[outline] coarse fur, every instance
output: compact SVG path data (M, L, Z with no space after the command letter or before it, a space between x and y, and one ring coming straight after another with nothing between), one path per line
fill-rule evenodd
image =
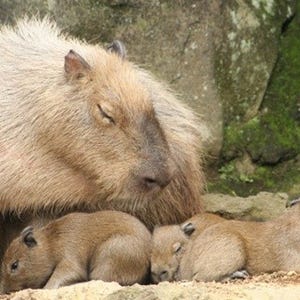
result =
M39 229L31 227L25 228L19 237L12 241L4 256L1 272L1 284L2 292L6 293L26 288L56 288L78 282L92 280L115 281L123 285L130 285L136 283L143 283L149 270L150 262L150 251L151 235L147 228L135 217L121 212L111 211L103 211L92 213L72 213L54 221Z
M197 215L188 220L181 225L170 226L169 230L162 230L167 226L162 226L160 230L154 231L153 239L157 242L152 244L153 246L151 260L151 271L156 277L157 271L162 272L165 270L170 273L168 277L172 280L220 281L229 277L237 271L245 270L251 275L270 272L281 271L293 271L300 272L300 238L299 234L300 228L300 205L296 205L281 216L274 220L263 222L251 222L231 220L226 220L218 216L210 214L205 214ZM181 236L186 224L193 225L195 229L191 234L189 239L184 240L183 246L184 251L181 255L177 265L173 264L172 269L177 271L171 274L170 268L161 268L174 261L172 255L166 251L166 249L171 249L175 243L182 242ZM160 244L165 247L165 251L161 251L155 246ZM156 266L155 270L152 266Z
M109 209L127 212L138 217L150 228L157 224L168 224L182 222L196 213L201 212L201 195L204 181L201 168L200 137L198 121L193 112L178 100L170 90L146 72L116 53L120 47L108 51L97 45L91 45L63 35L54 24L46 18L42 20L30 19L19 20L15 28L3 26L0 32L0 54L1 58L0 73L0 209L1 214L12 213L22 215L48 214L57 215L78 210L89 211Z

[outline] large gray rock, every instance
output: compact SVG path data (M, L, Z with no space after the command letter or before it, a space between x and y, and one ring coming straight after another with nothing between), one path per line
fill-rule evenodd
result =
M225 217L232 219L251 220L264 221L276 218L280 215L285 211L288 200L288 195L284 193L275 193L261 192L254 196L250 196L245 198L241 197L233 196L222 194L210 194L204 195L203 199L206 211L219 214Z
M279 39L284 22L294 14L296 2L295 0L232 0L224 2L221 12L222 16L222 28L218 30L224 34L216 45L219 54L218 58L216 75L224 108L224 117L227 123L231 121L246 121L256 116L264 96L266 88L276 61L278 52Z

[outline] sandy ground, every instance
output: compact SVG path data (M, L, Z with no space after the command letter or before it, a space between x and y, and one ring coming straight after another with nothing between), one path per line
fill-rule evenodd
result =
M54 290L25 290L9 295L1 295L0 299L6 299L23 300L27 299L42 300L62 299L71 300L92 299L119 300L128 299L149 300L160 299L164 300L195 299L205 300L230 299L262 299L295 300L300 298L300 275L293 272L286 273L282 272L266 274L243 280L236 280L226 283L217 283L213 282L209 283L184 282L170 283L165 282L158 285L151 285L143 286L138 284L128 287L122 287L116 283L106 283L99 281L94 281L79 284Z

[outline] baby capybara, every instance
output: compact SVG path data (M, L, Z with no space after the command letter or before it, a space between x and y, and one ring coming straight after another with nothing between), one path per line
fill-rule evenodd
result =
M230 220L226 220L218 216L210 214L202 214L194 216L181 225L162 226L154 230L151 263L152 278L154 282L179 280L218 281L229 278L233 275L245 276L246 272L251 275L279 271L295 271L300 272L300 204L291 208L281 216L273 220L264 222L253 222Z
M115 281L123 285L129 285L143 282L147 275L150 263L150 255L151 235L147 228L135 217L121 212L111 211L102 211L93 213L71 213L48 224L41 228L26 227L21 233L19 237L12 241L4 255L1 272L1 284L2 292L6 293L26 288L56 288L78 282L92 280Z

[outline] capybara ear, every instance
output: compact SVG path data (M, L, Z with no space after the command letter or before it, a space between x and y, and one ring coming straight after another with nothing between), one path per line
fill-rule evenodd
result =
M33 232L33 227L31 226L27 226L21 233L22 239L25 244L30 248L31 248L37 245L37 242L34 237Z
M189 236L195 231L195 227L194 224L193 224L189 222L190 223L184 223L181 227L182 231L188 236Z
M116 53L118 55L123 59L127 58L126 57L126 49L124 45L121 41L117 40L114 40L110 46L108 46L107 50L112 53Z
M78 79L78 78L82 77L89 72L91 68L89 64L77 53L73 50L70 50L68 54L65 56L65 60L64 67L66 73L69 77Z

